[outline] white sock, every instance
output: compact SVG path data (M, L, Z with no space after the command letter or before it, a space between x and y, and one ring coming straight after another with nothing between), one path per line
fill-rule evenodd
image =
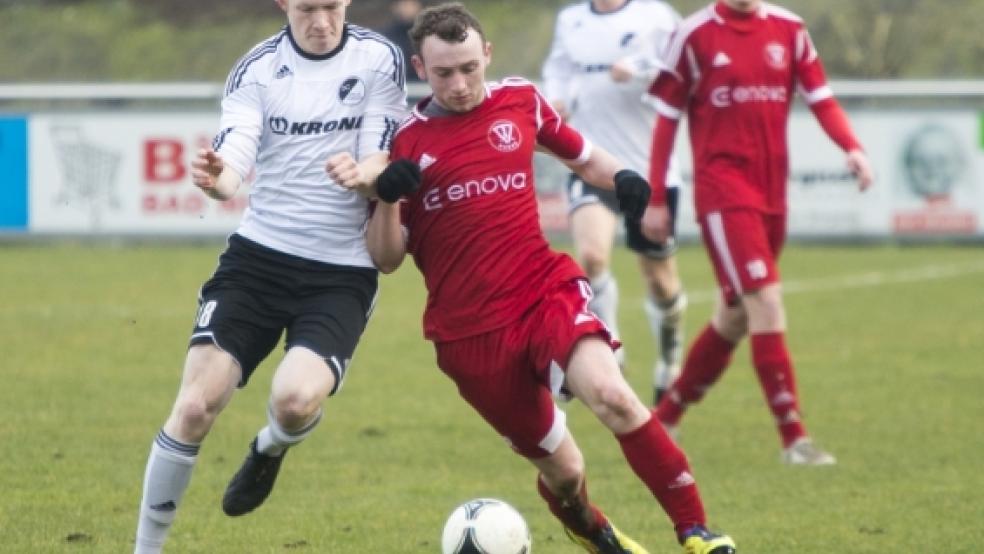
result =
M196 460L200 445L179 442L161 430L152 445L145 473L137 530L135 554L155 554L161 551L168 532L172 524L182 497L189 483Z
M270 456L280 456L290 447L303 441L314 429L321 420L323 412L319 410L309 423L297 431L287 431L280 425L272 414L272 410L268 408L268 425L261 429L257 435L257 441L256 448L257 452Z
M682 360L684 344L684 329L683 320L688 301L685 292L681 290L677 295L667 301L661 302L651 297L647 298L644 302L644 310L647 316L652 334L659 347L659 359L654 374L654 384L656 388L666 389L676 376Z
M604 322L616 339L619 335L617 320L618 296L618 287L616 279L609 271L606 271L590 280L593 297L589 304L589 308Z

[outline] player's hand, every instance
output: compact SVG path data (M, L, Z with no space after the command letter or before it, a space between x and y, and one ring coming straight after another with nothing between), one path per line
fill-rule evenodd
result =
M551 105L565 123L570 117L570 112L566 104L563 100L555 99L557 100L550 101Z
M380 200L389 203L396 203L403 197L415 192L419 187L422 179L421 170L415 162L407 159L399 159L390 163L377 178L376 183L377 194Z
M220 175L224 169L224 161L220 155L210 148L199 149L191 164L192 169L191 174L193 184L208 194L214 191Z
M670 215L667 205L648 205L644 213L640 225L640 229L643 236L650 241L659 244L665 243L669 237L670 229Z
M635 69L632 64L624 60L617 60L612 66L609 73L612 80L619 83L623 83L632 80L635 76Z
M852 174L856 177L860 191L864 191L870 187L873 182L874 178L873 172L869 161L865 153L860 150L852 150L847 155L847 165Z
M633 221L638 221L644 215L651 193L649 183L640 175L636 172L628 169L623 169L614 174L615 194L619 203L619 208L626 218Z
M325 169L332 180L338 185L346 189L357 192L364 193L369 189L371 184L366 182L362 169L350 153L344 152L331 156L326 163Z

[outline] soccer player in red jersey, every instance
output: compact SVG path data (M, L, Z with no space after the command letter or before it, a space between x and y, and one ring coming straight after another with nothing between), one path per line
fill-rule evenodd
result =
M673 430L688 405L698 401L728 366L734 348L744 335L750 334L752 361L783 442L782 460L792 464L823 465L836 463L834 457L813 444L802 422L792 363L785 342L786 322L777 263L786 235L786 189L788 166L786 129L793 94L800 93L830 138L847 153L847 165L857 178L862 192L872 183L871 167L845 115L828 86L820 58L801 19L785 9L756 0L720 0L684 20L669 45L664 59L668 66L650 86L660 113L654 133L651 164L652 206L665 206L663 181L679 119L686 111L694 159L696 210L705 243L723 296L709 324L691 346L681 374L657 407L657 418ZM649 210L641 226L649 239L658 240L668 232L666 209Z
M394 272L409 251L423 275L428 293L424 323L424 335L435 343L438 365L456 384L462 397L521 455L539 469L538 490L574 542L593 553L641 553L647 551L613 527L604 514L588 500L583 457L565 425L565 415L556 405L552 394L577 396L614 434L630 466L653 493L674 524L677 538L688 553L719 554L735 552L732 539L707 532L701 500L686 458L621 375L613 350L617 345L601 321L586 308L592 292L584 274L569 256L552 251L539 226L531 160L536 146L550 151L590 182L614 189L625 216L638 219L648 204L649 183L567 126L534 86L521 78L487 83L484 76L492 52L478 21L457 2L425 9L410 32L417 53L411 61L434 93L420 103L395 135L390 164L376 179L379 201L367 227L367 245L379 269Z

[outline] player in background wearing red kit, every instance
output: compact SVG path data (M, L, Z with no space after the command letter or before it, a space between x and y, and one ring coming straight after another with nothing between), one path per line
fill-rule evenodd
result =
M814 445L802 421L792 362L785 343L786 322L777 263L786 234L787 122L794 93L800 93L830 138L847 153L847 165L857 178L862 192L873 182L870 164L843 111L828 87L822 63L801 19L785 9L757 0L720 0L684 20L669 45L664 59L668 67L655 80L649 92L656 97L659 115L654 133L650 178L653 185L652 205L665 206L664 177L680 116L687 113L694 160L696 210L704 242L720 286L722 297L709 323L691 346L681 374L657 407L657 416L670 430L676 428L687 406L698 401L724 371L739 340L749 333L753 364L783 442L782 461L792 464L815 465L835 464L835 457ZM648 211L643 221L643 234L658 242L668 231L666 209Z
M424 335L435 343L439 367L457 384L460 393L511 446L539 469L538 490L576 544L593 553L643 553L647 551L613 527L604 514L588 500L583 459L551 394L569 393L581 400L615 436L630 466L656 497L674 524L677 538L689 554L735 553L732 539L707 532L700 496L685 456L622 377L612 349L617 346L601 321L586 308L592 293L583 272L569 256L551 251L539 225L531 159L537 145L551 152L588 181L614 189L625 216L638 219L647 206L650 186L638 173L621 169L618 161L600 148L594 148L564 122L532 84L519 78L486 83L485 72L492 52L478 21L457 2L423 10L410 33L418 54L411 59L419 75L429 83L434 94L420 103L395 135L391 157L393 161L376 180L379 201L367 227L367 244L375 262L382 272L394 272L409 251L423 275L428 292L424 323Z

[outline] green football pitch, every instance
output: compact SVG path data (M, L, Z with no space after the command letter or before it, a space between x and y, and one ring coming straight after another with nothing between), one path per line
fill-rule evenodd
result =
M838 456L837 467L792 469L778 463L778 441L743 345L721 383L683 421L681 441L692 462L713 527L731 533L746 554L971 553L984 546L984 276L984 251L979 246L837 247L791 245L782 260L790 324L789 342L797 368L806 422L819 442ZM192 245L0 244L0 553L131 552L146 454L176 391L199 285L213 270L221 244ZM436 553L444 520L456 504L473 497L499 497L517 506L531 525L535 553L575 552L535 491L535 470L516 455L467 407L435 365L433 351L419 331L424 292L415 268L409 262L394 275L382 277L380 301L340 394L327 402L324 423L309 440L291 452L272 497L254 513L234 520L221 514L220 498L256 430L264 424L266 395L278 352L259 369L249 387L236 395L206 440L167 546L175 553ZM587 461L591 495L619 527L656 553L679 552L664 514L623 462L617 442L576 402L564 408ZM614 264L622 291L621 324L628 357L627 377L648 402L654 350L641 308L642 293L633 258L619 250ZM713 281L702 249L686 245L678 258L692 301L687 317L688 338L702 328L713 306Z

